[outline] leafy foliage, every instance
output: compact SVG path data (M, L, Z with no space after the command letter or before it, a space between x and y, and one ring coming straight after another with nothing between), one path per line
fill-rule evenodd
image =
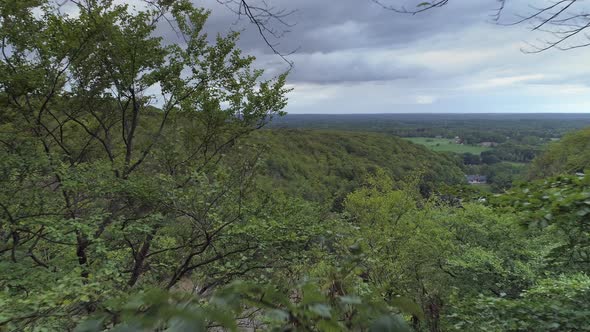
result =
M334 210L338 211L342 209L342 203L346 195L361 185L368 176L375 173L377 168L382 168L394 179L399 181L417 170L425 172L420 184L424 194L430 193L437 186L444 183L453 184L464 182L463 174L453 159L443 155L439 155L400 139L382 134L324 131L288 130L272 130L258 133L257 139L268 145L268 156L265 161L265 168L263 182L266 186L274 188L278 187L291 194L313 201L323 202L331 205Z
M564 173L573 174L577 172L582 172L590 166L590 129L587 128L582 130L571 133L563 137L561 140L550 145L548 149L538 158L533 163L530 170L530 178L540 178L558 175Z
M514 211L523 211L526 216L522 222L533 228L544 228L559 240L555 242L552 258L553 262L561 266L570 267L576 271L580 269L584 272L588 272L588 261L590 246L589 238L590 196L590 177L563 176L539 180L516 188L506 195L498 197L495 203Z
M0 199L1 233L2 281L3 324L18 330L40 326L57 330L71 328L77 320L97 310L107 299L150 285L171 289L190 277L204 289L277 264L266 252L271 245L277 255L285 245L306 242L294 226L287 240L279 228L272 228L273 219L258 212L275 200L254 195L250 184L257 166L258 148L241 142L240 138L264 125L273 115L281 115L286 102L285 74L268 81L261 80L262 71L251 69L253 57L244 57L235 46L237 35L220 36L210 45L202 29L208 13L185 1L154 3L140 11L108 1L87 1L76 4L77 15L69 17L45 1L7 1L0 3L1 28L4 50L0 64L2 116ZM156 34L155 27L167 15L174 19L186 45L167 45ZM163 105L158 109L151 105L156 99ZM305 229L308 237L314 226Z
M463 182L461 159L475 161L480 170L489 170L500 189L512 185L513 166L495 162L503 158L530 160L529 149L562 129L544 136L529 126L518 138L478 158L437 153L386 134L298 130L260 130L273 118L282 115L286 100L286 74L265 81L262 71L251 68L254 60L236 48L237 33L208 38L203 29L209 13L187 1L150 1L138 9L112 1L87 0L75 2L74 15L65 15L52 1L0 1L0 89L0 331L195 331L252 328L281 331L440 331L444 330L585 331L588 327L590 177L567 174L522 184L505 193L493 195L451 185ZM587 166L587 131L582 131L553 146L534 165L548 165L548 174L578 172ZM163 19L185 42L169 44L157 34ZM500 139L515 127L481 135L464 123L468 139ZM410 120L399 133L449 133L449 127L426 132Z
M585 274L541 280L537 285L526 291L518 299L481 297L462 304L460 308L461 313L451 318L454 323L451 328L458 331L472 330L489 331L588 331L587 318L590 313L587 299L590 288L590 279Z

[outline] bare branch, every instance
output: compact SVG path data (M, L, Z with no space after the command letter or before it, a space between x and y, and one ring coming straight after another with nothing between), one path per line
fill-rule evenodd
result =
M439 0L431 2L426 2L422 1L415 6L414 9L408 9L404 6L399 7L397 6L389 5L385 4L382 0L370 0L385 9L393 11L398 13L409 14L415 15L432 9L442 7L448 4L450 0Z
M293 10L278 9L269 5L265 0L261 0L261 5L255 5L246 0L217 0L217 2L223 5L236 14L239 20L244 16L255 26L259 34L267 46L277 55L292 67L294 63L287 58L298 50L298 48L287 53L282 52L277 48L279 44L271 42L270 38L279 39L291 31L288 29L296 25L286 20L297 11ZM279 29L273 28L275 24L283 27Z
M539 53L550 49L569 50L590 46L590 37L584 33L590 26L590 14L586 13L580 5L583 0L560 0L548 2L545 6L538 7L530 6L531 13L524 15L517 15L518 19L512 22L499 22L509 0L497 0L499 5L491 16L498 25L511 26L530 23L530 31L537 31L547 33L552 38L545 40L540 40L536 43L527 43L528 47L521 50L525 53ZM448 0L440 0L428 2L418 2L413 9L386 4L383 0L370 0L373 2L386 9L398 13L409 14L413 15L444 6L451 2ZM583 35L583 40L576 38Z

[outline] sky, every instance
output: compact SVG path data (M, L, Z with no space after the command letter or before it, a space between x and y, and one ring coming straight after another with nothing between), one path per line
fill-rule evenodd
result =
M496 0L450 0L447 6L416 15L401 14L384 9L370 0L265 0L270 7L296 12L284 18L292 27L270 22L270 27L278 31L290 30L279 39L270 39L282 53L296 52L287 57L293 63L288 82L293 91L289 95L289 104L286 110L290 113L393 113L550 112L590 112L590 63L588 59L590 48L581 48L569 51L551 50L538 54L526 54L521 51L552 37L544 32L532 32L530 24L507 26L495 24L491 17L498 5ZM212 35L233 30L243 31L239 46L247 53L257 57L256 66L266 69L266 75L273 76L287 70L289 66L266 45L252 24L245 19L237 20L236 14L214 0L194 0L195 4L211 9L212 13L206 29ZM533 11L532 7L549 3L544 0L509 0L500 22L510 23ZM382 0L387 4L404 4L410 8L423 1L411 0ZM250 0L251 4L261 5L263 0ZM590 9L589 3L585 9L580 6L574 10Z

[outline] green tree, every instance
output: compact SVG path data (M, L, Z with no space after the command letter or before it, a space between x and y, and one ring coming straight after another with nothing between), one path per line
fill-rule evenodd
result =
M392 180L384 172L378 172L375 176L370 178L366 187L351 193L345 201L345 210L354 226L358 229L358 236L361 246L368 256L364 263L366 270L364 277L375 293L380 294L387 301L392 301L398 296L406 297L418 304L425 315L426 325L430 331L441 331L441 315L449 277L440 267L454 250L452 235L442 222L449 211L436 207L433 203L422 199L418 188L419 178L407 180L405 184L397 184L397 190ZM413 321L415 328L420 325L418 317L414 316Z
M587 320L590 310L587 299L590 291L590 280L587 275L578 274L570 276L564 276L542 280L533 287L523 292L521 296L515 299L507 298L501 298L481 297L466 301L458 305L457 315L451 318L452 324L448 330L463 331L467 330L488 331L589 331Z
M588 257L590 257L590 176L580 177L571 175L554 177L522 184L504 195L495 198L492 202L509 212L522 214L522 224L532 228L541 230L553 239L552 252L548 259L554 269L558 272L588 272L590 267Z
M533 179L538 179L563 174L572 174L578 172L582 172L590 166L590 127L579 131L573 132L565 136L559 141L551 144L546 151L534 160L530 168L529 177Z
M250 184L257 167L259 148L242 143L241 138L266 124L274 115L281 115L286 102L285 74L268 81L261 80L262 71L250 69L254 58L243 56L235 46L237 34L219 36L210 44L202 28L209 13L185 1L155 1L139 9L108 1L88 0L76 2L75 15L66 15L52 2L11 0L0 2L0 36L3 56L0 62L0 143L0 169L1 266L0 325L19 330L40 328L60 330L70 328L77 319L101 307L106 299L150 285L171 289L187 278L204 288L274 265L272 259L264 260L269 238L276 246L271 250L278 255L282 243L292 244L300 234L294 230L290 239L263 233L275 231L272 218L258 213L274 200L252 197ZM168 21L183 42L169 44L156 34L156 26Z

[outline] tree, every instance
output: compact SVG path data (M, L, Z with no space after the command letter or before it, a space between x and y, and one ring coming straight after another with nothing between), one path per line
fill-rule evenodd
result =
M514 188L505 195L498 197L496 203L512 212L517 211L526 215L522 222L529 227L543 229L555 239L553 251L549 258L554 268L563 271L588 272L590 266L588 258L590 254L590 222L590 176L580 177L573 175L563 175L526 183Z
M264 239L280 239L257 230L268 230L271 219L258 213L273 200L251 196L251 182L260 152L256 146L243 144L241 138L265 125L273 116L281 115L286 102L285 74L269 81L261 81L262 71L250 68L254 58L242 55L235 45L238 34L221 35L210 45L202 29L209 12L193 6L188 0L146 2L145 8L135 9L109 1L87 0L75 2L75 15L64 14L52 1L35 0L29 1L12 0L0 2L0 33L2 56L0 62L0 161L0 252L3 274L1 278L3 311L0 324L22 329L42 323L45 328L66 329L78 318L99 308L105 299L149 284L171 289L190 276L203 290L236 276L275 265L276 261L263 259ZM181 36L182 43L166 43L154 29L166 22ZM235 257L241 264L226 264ZM280 254L281 242L272 251Z
M368 186L351 193L345 201L346 213L351 223L359 232L346 237L357 240L366 256L361 265L364 269L361 274L369 289L386 301L394 301L398 295L410 299L419 305L424 315L423 323L413 316L414 326L418 331L421 325L430 331L446 330L453 311L467 301L480 296L491 298L515 298L535 282L539 272L543 270L543 255L547 253L547 245L532 232L525 232L519 226L513 214L503 214L496 210L476 204L466 204L460 207L453 207L435 199L423 200L416 191L416 184L409 181L399 190L394 189L392 180L383 173L379 173L368 181ZM472 317L461 317L468 321Z
M496 155L494 152L495 151L485 151L481 153L481 159L482 163L487 164L495 164L500 162L501 161Z
M451 235L440 221L446 214L446 210L440 211L428 202L422 200L418 188L418 179L408 180L401 190L395 190L392 179L383 172L379 172L373 177L369 178L367 187L358 190L347 196L345 203L345 209L351 221L358 230L359 244L367 254L367 258L363 263L366 269L363 275L370 287L386 301L393 301L399 296L408 298L419 305L425 317L424 323L429 331L441 331L441 316L445 295L445 289L449 276L440 269L447 255L453 252L454 246L451 240ZM415 329L420 327L419 317L414 315L412 319Z
M464 153L463 156L463 164L466 165L478 165L481 163L481 159L479 155L477 155L470 153Z
M529 178L534 179L538 179L561 174L574 174L578 172L583 172L590 167L590 129L584 129L582 130L570 133L564 136L560 141L552 143L541 155L534 159L529 172Z
M586 318L590 309L586 300L590 286L590 280L586 274L576 274L575 275L541 280L536 285L525 291L517 299L481 297L467 301L461 306L452 320L449 330L463 331L468 330L503 331L584 331L590 330L586 322Z

